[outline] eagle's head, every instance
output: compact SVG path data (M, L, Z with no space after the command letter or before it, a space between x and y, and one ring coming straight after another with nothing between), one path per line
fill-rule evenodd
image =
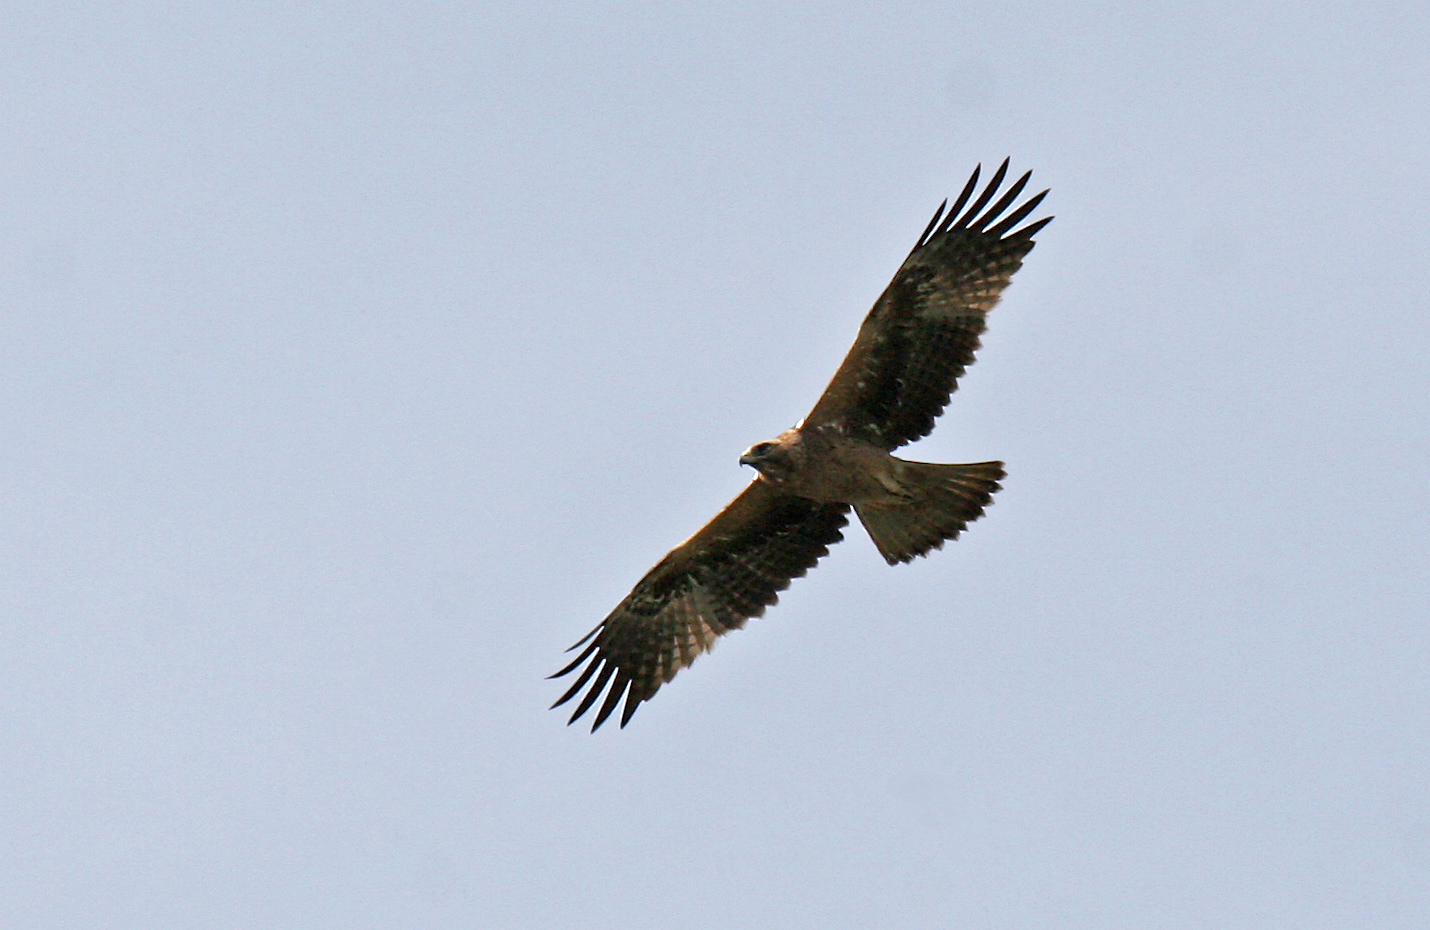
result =
M764 478L779 484L788 477L797 467L797 443L786 440L788 435L783 435L775 440L757 443L745 451L740 457L739 464L753 466Z

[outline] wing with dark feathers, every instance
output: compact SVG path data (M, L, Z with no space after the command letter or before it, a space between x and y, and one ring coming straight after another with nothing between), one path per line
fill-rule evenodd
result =
M587 689L570 720L573 724L606 692L592 727L593 733L626 696L620 724L624 727L637 707L730 630L742 628L749 618L761 615L794 578L803 576L842 536L841 529L847 522L848 505L819 503L781 493L759 478L699 532L668 554L595 629L571 648L583 650L569 665L551 677L561 677L585 665L572 685L552 707L560 706Z
M990 206L1009 168L1006 159L971 205L963 209L976 188L980 171L976 169L952 208L942 205L893 279L863 322L855 344L803 425L834 425L890 451L929 433L978 348L986 317L1034 244L1033 236L1053 218L1048 217L1014 230L1040 203L1048 191L1034 195L1005 215L1029 182L1031 171L1022 176Z

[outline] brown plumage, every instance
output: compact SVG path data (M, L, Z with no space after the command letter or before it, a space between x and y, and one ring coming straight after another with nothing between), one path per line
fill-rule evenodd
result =
M930 432L979 345L986 317L1034 244L1033 237L1052 216L1013 230L1043 201L1045 190L1004 215L1025 188L1032 172L1022 175L991 207L1009 167L1006 159L974 202L964 209L978 184L977 168L951 209L943 204L863 323L853 347L812 411L799 425L746 451L739 459L759 472L750 486L700 531L670 552L594 630L571 648L581 653L553 678L584 668L553 708L586 690L570 720L578 719L602 698L591 730L598 728L625 698L620 725L624 727L636 709L725 633L762 614L792 579L804 575L841 537L851 506L889 564L907 561L940 547L983 513L1004 474L1001 462L949 465L909 462L889 452Z

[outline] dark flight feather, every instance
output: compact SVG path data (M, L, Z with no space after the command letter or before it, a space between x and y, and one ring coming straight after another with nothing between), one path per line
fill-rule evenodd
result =
M989 228L1022 192L1031 175L1026 173L985 213L1007 173L1006 159L968 209L959 212L978 184L977 168L947 214L942 209L865 319L853 347L803 426L834 425L890 451L929 433L979 346L987 315L1034 244L1033 237L1052 217L1009 232L1042 201L1046 190L1030 198L1000 222Z
M581 674L553 707L569 702L596 676L570 719L572 723L588 711L609 683L610 690L594 718L593 731L606 721L624 694L623 727L637 707L729 630L739 629L774 603L793 578L801 577L841 539L849 505L819 503L778 493L757 479L719 515L649 572L605 620L571 649L585 647L577 658L552 677L562 677L586 662Z

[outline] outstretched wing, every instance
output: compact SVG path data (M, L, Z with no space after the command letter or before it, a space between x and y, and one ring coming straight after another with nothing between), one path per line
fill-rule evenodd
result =
M1032 173L1025 173L990 207L1009 168L1006 159L977 199L960 214L977 185L980 169L976 169L951 210L942 205L893 279L863 322L855 344L803 425L833 425L889 451L928 434L978 348L986 317L1034 244L1032 236L1053 219L1048 217L1013 231L1040 203L1048 191L1035 195L1003 217L1022 192Z
M562 677L586 663L573 685L552 707L566 703L591 683L569 722L579 719L610 685L592 726L592 732L606 720L625 693L622 728L640 704L712 646L721 634L743 627L749 618L761 615L793 578L802 577L842 536L841 529L847 522L848 505L820 503L780 493L758 478L708 524L654 567L604 621L570 649L585 648L569 665L551 677Z

